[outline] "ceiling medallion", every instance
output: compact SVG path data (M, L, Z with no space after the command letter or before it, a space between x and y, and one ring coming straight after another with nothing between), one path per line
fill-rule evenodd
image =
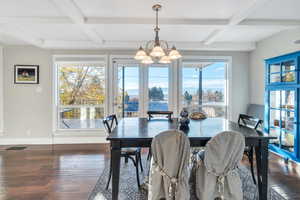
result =
M182 57L180 53L179 53L174 45L171 49L166 41L162 40L159 39L159 33L160 29L158 25L158 12L161 10L162 6L158 4L157 4L152 7L152 8L156 13L156 26L154 29L155 35L155 39L147 42L145 48L145 50L141 45L137 52L134 58L141 61L141 63L146 64L151 64L155 62L166 64L167 63L171 63L172 61Z

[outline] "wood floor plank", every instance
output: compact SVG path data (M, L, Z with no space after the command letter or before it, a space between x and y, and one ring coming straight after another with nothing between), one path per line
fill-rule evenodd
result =
M0 147L0 200L83 200L87 199L103 169L105 163L109 157L109 153L108 145L94 144L87 144L83 145L57 145L53 146L47 145L28 146L27 149L19 151L6 151L4 147ZM270 185L283 195L294 200L300 200L300 165L292 163L286 164L281 158L271 153L270 158ZM243 161L247 166L248 164L246 157Z

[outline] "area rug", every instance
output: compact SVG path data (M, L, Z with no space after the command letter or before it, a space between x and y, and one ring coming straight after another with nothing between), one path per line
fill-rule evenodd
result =
M136 179L135 169L134 165L129 161L126 165L123 160L121 160L120 180L119 193L119 200L147 200L147 191L142 189L140 190L138 189ZM108 179L109 171L109 162L107 162L103 172L100 176L95 186L88 199L89 200L112 200L111 191L111 185L107 191L105 188ZM239 171L243 186L244 196L244 200L257 200L258 198L257 186L253 184L251 173L245 166L239 167ZM140 176L141 184L145 180L149 170L149 163L144 156L142 159L143 160L144 172L140 172ZM270 187L269 190L269 200L288 200L283 198L280 194ZM198 200L194 194L191 187L191 200Z

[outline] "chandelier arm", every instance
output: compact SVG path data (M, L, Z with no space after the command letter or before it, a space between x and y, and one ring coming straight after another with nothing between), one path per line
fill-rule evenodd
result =
M149 45L154 42L155 44L155 41L151 40L147 42L145 47L145 51L148 53L151 53L149 52L150 50Z

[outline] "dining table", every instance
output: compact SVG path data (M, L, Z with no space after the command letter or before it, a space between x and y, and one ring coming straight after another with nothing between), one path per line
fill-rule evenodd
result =
M268 194L268 152L269 154L268 146L270 139L276 139L261 131L239 125L238 123L221 118L209 118L202 120L191 120L188 127L182 128L180 125L178 118L166 119L153 119L149 120L148 118L122 118L118 124L108 136L106 140L110 141L111 153L112 177L112 200L118 200L119 188L120 166L120 157L122 148L133 147L142 147L147 148L151 147L152 139L161 132L172 129L181 129L189 138L191 147L200 147L205 146L208 141L219 133L225 131L233 131L241 133L245 136L245 142L246 146L253 147L255 148L255 152L257 175L257 182L258 186L259 200L267 200Z

